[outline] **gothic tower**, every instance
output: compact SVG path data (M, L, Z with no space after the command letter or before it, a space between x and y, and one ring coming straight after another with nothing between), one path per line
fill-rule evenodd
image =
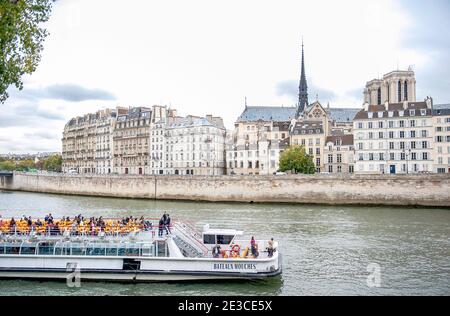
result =
M308 100L307 84L305 72L304 57L304 50L303 39L302 41L302 51L301 70L301 74L299 88L299 93L298 97L299 97L296 116L297 118L302 115L302 114L307 106L309 105Z

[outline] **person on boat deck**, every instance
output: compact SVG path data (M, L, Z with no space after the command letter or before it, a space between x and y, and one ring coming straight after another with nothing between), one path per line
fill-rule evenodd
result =
M15 227L16 226L16 222L13 216L10 221L10 227Z
M267 249L268 253L268 257L272 257L273 256L274 248L274 241L272 237L271 240L268 241L268 245Z
M171 221L170 216L171 215L167 214L165 225L166 233L167 235L171 233L170 228Z
M164 220L162 216L161 219L159 221L159 227L158 236L161 237L162 237L163 233L164 225Z
M214 246L212 250L213 258L219 258L221 253L221 249L220 245L216 244L215 247Z
M252 236L251 241L251 252L254 257L258 257L259 254L257 248L256 242L254 238L254 236Z

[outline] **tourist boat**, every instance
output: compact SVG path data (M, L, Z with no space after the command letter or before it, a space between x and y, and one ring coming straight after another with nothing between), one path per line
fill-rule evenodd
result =
M242 241L243 231L224 229L212 229L206 224L202 231L198 231L193 224L186 222L172 221L169 232L163 231L163 236L157 225L157 221L147 220L148 225L129 225L125 226L115 225L119 221L106 219L107 226L102 229L91 230L85 227L73 227L61 220L56 228L45 225L38 227L29 227L20 220L13 228L5 220L0 228L0 278L68 279L110 281L132 281L136 282L157 281L263 279L280 275L282 270L281 259L277 242L272 243L274 251L269 254L267 250L268 241L256 240L256 245L259 253L257 257L250 255L250 240ZM213 248L219 244L221 248L220 256L213 256Z

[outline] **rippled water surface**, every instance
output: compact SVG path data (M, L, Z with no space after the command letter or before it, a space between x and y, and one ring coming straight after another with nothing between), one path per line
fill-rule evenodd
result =
M83 282L80 289L68 288L64 282L46 282L15 280L0 280L0 294L7 295L241 295L364 295L368 294L379 295L387 294L400 295L450 295L450 210L442 209L373 207L343 207L272 204L203 203L135 200L54 195L17 192L0 192L0 214L5 218L27 215L42 217L50 211L55 217L76 215L82 213L86 216L120 217L125 215L158 217L167 210L172 218L193 221L201 228L207 222L213 227L243 229L247 237L268 238L273 237L280 242L283 259L283 273L281 278L259 282L219 282L127 284ZM373 262L381 267L381 287L368 287L367 282L369 274L368 267Z

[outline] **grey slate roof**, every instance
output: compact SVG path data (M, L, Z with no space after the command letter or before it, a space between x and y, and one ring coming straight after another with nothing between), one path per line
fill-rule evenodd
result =
M446 115L450 115L450 104L436 104L434 105L433 106L433 115L437 116Z
M351 122L355 116L360 110L360 108L329 108L328 110L330 117L333 121L340 122Z
M248 106L240 116L236 122L252 121L256 121L260 120L265 121L290 121L295 117L296 111L296 107L290 107L268 106Z
M278 122L285 121L290 121L295 117L296 111L296 107L263 106L248 106L240 116L236 122L242 122L246 121L248 122L261 120L264 121L274 121ZM337 122L348 122L352 121L354 117L361 109L355 108L330 108L328 110L330 114L330 118ZM311 105L307 108L310 109Z

